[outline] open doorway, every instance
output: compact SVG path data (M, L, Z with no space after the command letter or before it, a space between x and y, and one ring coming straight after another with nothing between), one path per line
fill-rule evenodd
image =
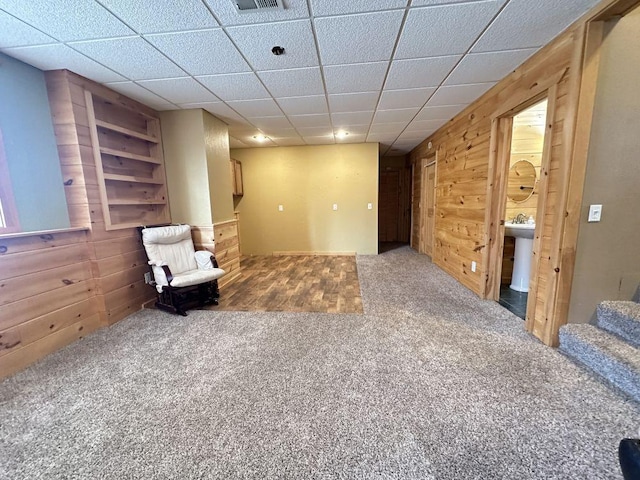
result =
M503 219L505 227L504 231L499 294L498 302L523 320L526 316L535 229L539 202L538 182L540 177L545 145L546 118L548 105L546 98L514 115L511 119L510 142L504 142L505 146L509 145L509 150L500 156L508 166L506 178L506 195Z
M411 220L411 170L408 158L404 155L394 157L381 157L380 161L379 182L378 220L379 254L405 246L409 243Z

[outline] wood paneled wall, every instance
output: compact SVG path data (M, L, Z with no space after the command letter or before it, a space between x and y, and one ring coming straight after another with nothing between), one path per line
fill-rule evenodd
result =
M438 153L434 262L474 292L484 297L489 290L489 281L502 259L501 241L497 241L497 232L504 231L500 224L504 217L504 200L499 200L500 192L495 191L503 180L494 159L501 146L497 119L511 115L549 95L551 117L547 121L549 140L549 161L542 168L539 207L536 220L537 226L534 253L538 268L536 281L532 285L526 325L528 330L549 345L556 345L559 326L567 320L558 306L567 301L570 292L571 256L575 246L575 235L563 235L565 226L575 223L579 211L566 206L576 201L568 195L570 183L576 186L574 195L581 192L578 187L581 178L570 178L574 153L574 139L579 101L587 20L617 1L605 2L584 17L412 151L411 158L413 165L433 151L426 147L431 141ZM414 231L412 244L417 246L415 226L419 224L417 216L422 214L416 207L420 187L419 177L414 174ZM477 262L477 272L471 272L471 262Z
M220 268L226 270L226 275L219 280L219 287L222 289L240 276L240 260L239 239L236 219L226 221L217 223L212 226L196 226L192 227L194 242L196 249L214 252ZM220 293L224 296L224 290Z
M0 240L0 378L16 372L48 354L101 327L113 324L139 309L156 294L154 289L144 284L143 275L149 269L136 228L106 231L101 207L85 102L84 88L135 110L156 114L151 109L68 71L52 71L45 74L72 230L61 232L44 232L14 236Z

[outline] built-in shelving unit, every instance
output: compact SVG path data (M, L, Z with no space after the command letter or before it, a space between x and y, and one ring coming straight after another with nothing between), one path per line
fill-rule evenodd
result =
M122 229L142 225L170 222L159 123L159 118L131 109L130 105L124 105L85 91L90 130L106 230Z

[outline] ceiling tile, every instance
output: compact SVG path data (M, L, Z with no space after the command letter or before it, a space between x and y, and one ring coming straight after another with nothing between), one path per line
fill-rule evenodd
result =
M129 97L157 110L168 110L177 109L177 107L169 102L146 89L132 82L117 82L113 83L107 83L106 86L113 90Z
M464 84L499 81L521 64L534 53L538 50L536 49L525 49L508 51L470 54L464 57L444 83L446 85Z
M446 4L464 3L474 2L472 1L479 2L484 0L412 0L411 4L413 7L420 6L430 6ZM502 0L502 5L507 0Z
M248 148L248 145L247 145L234 137L229 136L229 144L230 148Z
M311 114L326 113L328 112L327 101L325 95L315 95L317 96L294 97L277 98L276 100L286 115L298 115Z
M386 123L405 122L409 122L413 118L420 108L419 106L415 108L394 109L388 110L377 110L374 116L374 123Z
M137 83L160 96L175 104L210 102L218 100L214 95L191 77L163 79L139 81Z
M328 114L316 114L312 115L299 115L289 116L290 121L296 128L301 127L324 127L331 128L330 118Z
M282 70L258 72L258 74L270 92L275 97L290 97L312 95L323 95L324 91L319 67L312 67L306 68Z
M254 125L264 131L269 129L271 134L276 129L279 131L284 131L285 129L289 129L294 130L290 122L287 117L281 115L281 116L250 117L249 116L249 121Z
M100 0L103 5L139 33L148 33L171 32L207 28L219 25L200 0L161 1L153 0Z
M95 1L79 0L2 0L0 5L2 9L47 34L61 41L83 40L131 35L135 33L116 17Z
M69 45L91 58L130 79L137 80L178 77L184 76L185 72L169 60L140 37L128 37L115 39L73 43Z
M300 146L307 145L301 137L276 137L271 140L279 146Z
M286 22L232 27L226 29L228 33L247 60L255 70L283 70L293 68L317 66L318 62L315 44L310 20L299 20ZM275 55L271 52L272 46L282 46L285 50L284 55Z
M429 135L418 131L405 131L400 134L396 142L406 143L413 142L420 142L425 139Z
M453 105L462 104L468 104L474 101L492 87L495 83L481 83L477 84L446 86L440 87L428 102L427 106Z
M398 134L396 133L368 133L366 142L375 142L386 143L390 144L397 138Z
M406 127L405 132L419 132L432 131L440 127L448 121L446 120L414 120Z
M463 55L438 57L403 60L394 60L391 64L390 70L385 85L385 89L400 89L439 86Z
M327 92L331 94L340 93L350 93L356 91L376 91L381 89L389 62L374 62L372 63L363 63L347 65L330 65L324 67L324 74Z
M366 135L369 129L369 125L338 125L334 124L334 131L337 132L341 131L348 132L349 135Z
M411 89L401 90L387 90L383 91L378 107L379 109L384 110L420 107L425 104L430 96L437 90L434 86L430 88Z
M322 16L355 13L359 13L391 9L404 8L407 6L407 0L378 0L374 1L368 0L311 0L311 7L313 15L317 17Z
M21 46L57 43L54 39L23 22L0 10L0 48L16 47Z
M365 111L361 112L350 112L332 113L331 118L334 125L369 125L373 117L374 111Z
M281 116L282 112L281 110L273 99L257 99L259 100L237 101L233 101L227 102L229 106L245 117Z
M381 61L390 59L396 40L404 13L402 10L343 16L318 18L314 20L321 58L323 65L358 63ZM375 43L372 47L371 39L375 39Z
M282 21L309 17L309 13L306 0L286 0L286 9L280 10L262 11L250 13L238 13L231 1L213 0L204 0L217 18L222 24L227 25L257 24Z
M58 44L5 49L3 52L9 55L44 71L60 69L67 69L72 71L97 82L113 82L126 80L124 77L101 65L63 44L59 43Z
M259 99L270 98L269 94L255 74L251 73L239 73L222 75L204 76L199 76L195 78L212 91L218 97L225 101Z
M394 122L392 123L382 123L372 124L369 130L369 135L373 134L394 135L394 138L403 131L407 124L407 122Z
M511 0L509 3L482 36L472 50L474 52L480 52L535 47L539 47L547 43L581 15L597 4L599 0L570 0L559 2L555 0Z
M250 71L250 67L238 52L222 29L215 29L187 32L164 34L150 35L144 36L147 40L191 75L199 75L233 73Z
M333 136L334 130L330 127L298 127L297 130L301 135L306 137L311 136Z
M442 121L447 121L453 118L467 106L466 104L460 104L458 105L434 106L426 106L415 116L414 122L419 121L431 121L435 120Z
M252 129L247 120L222 102L200 102L198 103L188 103L179 105L182 109L200 108L207 111L219 119L232 126L246 126Z
M365 142L367 137L366 134L352 134L350 133L349 135L342 137L335 136L335 140L337 144L342 143L363 143Z
M398 45L395 57L401 59L459 54L467 51L502 5L503 0L428 7L412 8L409 13L403 29L403 33Z
M341 112L347 112L368 111L375 110L379 95L379 92L362 92L360 93L339 94L329 95L329 105L332 113Z
M336 143L333 135L329 135L331 136L311 136L303 137L304 141L309 145L335 144Z
M293 137L298 137L299 135L296 129L290 126L290 123L288 127L283 128L276 126L272 127L268 125L264 126L259 126L259 129L271 138L279 138L284 137L288 138ZM261 117L264 118L274 118L272 117Z

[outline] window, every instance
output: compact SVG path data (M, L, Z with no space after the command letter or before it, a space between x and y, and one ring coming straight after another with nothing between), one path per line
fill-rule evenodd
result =
M0 234L16 232L20 230L10 179L3 141L2 132L0 129Z

